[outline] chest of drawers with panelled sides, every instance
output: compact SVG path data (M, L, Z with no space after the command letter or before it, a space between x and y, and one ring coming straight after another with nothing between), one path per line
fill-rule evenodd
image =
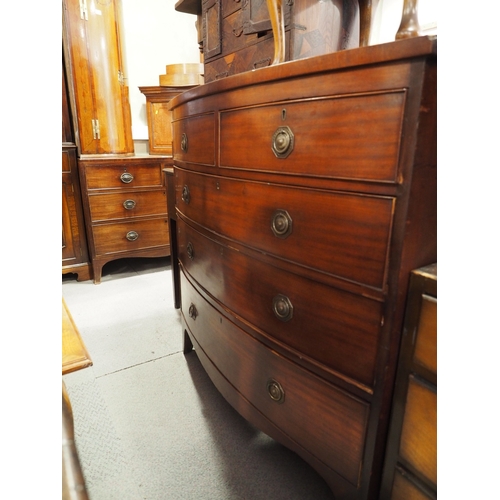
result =
M138 155L128 157L110 156L80 157L78 162L86 226L95 284L101 283L102 271L105 264L114 260L133 257L161 257L170 255L170 242L168 224L167 199L163 169L172 165L172 158L165 156Z
M255 426L299 454L324 477L337 499L378 499L407 287L411 270L436 261L436 79L437 39L432 37L419 37L376 46L359 48L247 72L201 86L175 97L170 105L173 115L174 182L182 323L185 353L193 348L217 388L241 415Z

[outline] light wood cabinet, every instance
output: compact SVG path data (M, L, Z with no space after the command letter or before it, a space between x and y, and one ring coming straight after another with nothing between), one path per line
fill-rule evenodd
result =
M172 155L172 136L171 113L168 106L171 99L180 93L194 87L194 86L173 87L159 86L149 86L139 87L139 90L146 96L146 109L148 125L149 139L149 153L152 155Z
M76 138L80 155L109 154L134 154L131 127L131 118L128 89L121 37L121 10L120 0L63 0L63 35L67 53L68 78L76 115Z

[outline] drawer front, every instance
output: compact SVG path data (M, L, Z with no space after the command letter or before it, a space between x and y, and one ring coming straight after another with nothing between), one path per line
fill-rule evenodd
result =
M209 113L211 114L195 116L189 118L173 121L173 152L174 160L198 163L213 166L215 165L215 118L213 113Z
M195 290L181 272L182 300L182 313L192 334L210 360L235 387L238 392L290 437L354 485L358 486L369 410L369 405L350 396L275 353L239 329L205 301Z
M88 190L110 188L130 188L159 186L163 186L163 180L161 167L156 165L152 166L127 164L127 166L121 165L97 166L85 165L85 175Z
M92 222L152 215L167 215L166 191L132 191L134 192L123 193L89 194L89 201Z
M239 168L272 172L363 180L396 181L405 98L405 91L376 94L313 99L225 111L220 113L220 167ZM272 147L276 140L276 145L277 157ZM283 151L287 143L289 147Z
M437 375L437 300L433 297L423 294L422 301L414 352L414 360Z
M217 233L221 234L261 251L344 279L382 289L385 279L386 265L395 199L388 197L372 196L323 191L231 179L193 173L176 168L176 204L179 210L189 218ZM283 227L290 228L289 234L282 235ZM278 230L279 237L273 231L273 227Z
M204 63L205 75L205 83L224 78L236 74L265 67L270 66L274 56L274 40L270 34L259 39L259 41L231 54L230 57L221 57ZM245 125L237 135L240 138L248 132ZM289 34L285 33L286 38L289 39Z
M245 255L204 236L179 219L177 228L179 258L187 272L210 294L240 317L279 342L335 371L343 378L347 377L369 387L373 387L375 366L383 306L378 302L346 292L297 276Z
M437 484L437 393L414 377L410 376L407 398L400 442L400 456L414 468L434 484Z
M130 221L112 224L97 225L92 227L96 255L105 255L110 253L123 252L159 247L169 244L169 238L167 218L137 221Z

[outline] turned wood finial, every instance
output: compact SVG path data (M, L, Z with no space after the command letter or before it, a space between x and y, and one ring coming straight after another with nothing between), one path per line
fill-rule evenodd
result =
M274 58L272 65L284 62L285 60L285 28L283 4L283 0L266 0L271 22L274 39Z
M404 0L403 11L401 23L395 38L397 40L419 36L419 30L420 28L418 20L418 0Z

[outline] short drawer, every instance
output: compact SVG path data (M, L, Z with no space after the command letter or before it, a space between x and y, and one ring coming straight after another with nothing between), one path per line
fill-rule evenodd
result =
M236 168L281 173L362 180L397 182L397 176L406 91L393 91L383 93L327 97L223 111L220 114L220 167L225 168Z
M198 163L213 166L215 165L215 118L213 112L205 115L200 115L172 121L173 131L173 152L174 160Z
M429 480L432 484L437 484L437 395L434 389L414 376L410 376L399 451L401 458Z
M96 255L102 255L113 253L152 248L168 245L169 241L168 223L167 218L136 221L128 221L120 223L97 225L93 226L92 230Z
M206 83L244 72L270 66L274 56L274 40L271 34L267 34L258 39L252 44L230 54L230 57L218 57L205 62L204 67L205 73L204 77ZM237 136L240 138L247 133L246 127L244 125ZM288 41L289 38L289 32L285 32L285 36Z
M382 303L367 298L339 290L285 271L253 258L211 239L207 238L179 219L177 225L179 258L188 274L218 301L271 338L295 350L300 357L305 356L336 372L343 378L347 378L373 388L376 358L382 318Z
M116 219L155 215L167 215L166 191L141 191L135 190L131 192L126 193L120 192L121 193L89 194L89 203L92 222L102 221Z
M307 189L264 183L245 181L195 173L176 168L176 206L186 217L215 232L271 255L348 280L378 288L383 288L386 272L387 259L395 200L390 197L363 195Z
M89 165L85 166L85 174L87 189L123 188L127 187L132 188L142 187L163 186L162 168L158 165L151 166L143 165L128 164L126 165L107 165L97 166Z
M238 328L203 299L189 283L181 272L182 302L182 312L189 330L210 360L233 385L235 389L286 434L354 485L358 486L369 411L369 405L353 397L275 353Z

